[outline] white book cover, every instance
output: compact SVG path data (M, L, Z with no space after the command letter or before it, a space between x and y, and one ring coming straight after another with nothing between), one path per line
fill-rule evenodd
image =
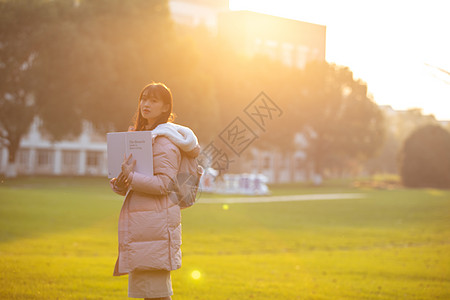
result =
M121 171L121 165L125 156L127 157L132 153L132 159L136 161L135 171L147 175L153 175L153 165L152 142L152 131L131 131L129 132L119 132L107 133L107 151L108 173L108 178L117 177Z

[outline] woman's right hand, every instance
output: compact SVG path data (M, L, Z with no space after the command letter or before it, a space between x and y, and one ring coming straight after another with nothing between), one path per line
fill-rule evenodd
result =
M123 174L122 171L118 176L117 178L113 178L111 182L118 190L122 190L128 187L127 186L126 178Z
M110 184L113 190L117 193L121 195L125 195L127 190L128 190L129 184L126 179L122 172L115 178L113 178L110 180Z

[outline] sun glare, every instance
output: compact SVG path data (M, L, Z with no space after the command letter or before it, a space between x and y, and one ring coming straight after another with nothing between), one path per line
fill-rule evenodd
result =
M446 28L450 28L450 19L446 15L447 10L442 7L445 1L439 2L422 1L408 2L406 11L404 1L393 2L386 0L369 2L356 0L334 1L328 0L306 1L302 0L296 1L281 0L275 1L240 0L229 0L230 10L246 10L309 22L326 26L326 60L331 63L348 66L354 73L355 78L360 78L368 84L368 90L379 105L391 105L394 109L423 108L425 114L433 113L439 120L450 120L450 75L440 72L438 77L434 71L425 65L430 64L450 72L450 60L448 56L450 44L444 37Z

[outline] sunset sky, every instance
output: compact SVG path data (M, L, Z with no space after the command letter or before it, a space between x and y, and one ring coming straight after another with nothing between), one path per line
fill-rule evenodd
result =
M450 75L436 69L440 68L450 72L450 2L445 0L409 0L378 0L374 1L348 0L300 0L296 1L280 0L275 1L241 0L230 0L230 10L248 10L325 25L327 26L327 37L326 60L330 62L350 67L356 78L360 78L368 84L369 91L379 105L390 105L395 109L403 110L408 108L419 107L427 114L434 114L438 120L450 120Z

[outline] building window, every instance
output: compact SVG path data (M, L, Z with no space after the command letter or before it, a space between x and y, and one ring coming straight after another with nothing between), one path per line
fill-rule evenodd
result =
M277 59L278 55L278 42L273 40L266 40L264 44L264 51L263 49L264 54L265 54L272 59Z
M258 161L256 158L253 158L252 161L251 168L255 170L258 170L258 164L259 166Z
M263 169L270 169L271 167L271 157L268 156L264 158L263 161Z
M18 152L18 162L20 166L27 166L29 162L30 150L28 149L20 149Z
M304 169L305 165L304 164L304 160L302 158L298 157L296 157L294 161L294 165L295 169L300 171L300 170Z
M299 46L297 46L296 56L297 60L297 67L302 68L305 66L308 59L309 48L305 46L301 45Z
M78 151L63 151L63 165L66 166L76 166L78 165L79 153Z
M289 43L283 43L281 49L282 52L281 57L282 62L286 65L291 66L293 65L294 57L294 45L293 45Z
M282 169L286 168L287 164L286 166L286 158L282 156L280 158L279 156L278 162L278 166L281 170Z
M53 151L49 150L41 149L37 151L37 165L40 166L48 166L52 164L53 155Z
M100 162L100 158L101 152L92 151L88 151L90 152L87 152L87 166L91 167L95 167L99 166Z

